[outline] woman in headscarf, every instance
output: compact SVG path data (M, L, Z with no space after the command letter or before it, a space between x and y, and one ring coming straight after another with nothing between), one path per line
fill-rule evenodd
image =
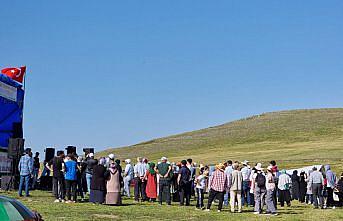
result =
M100 204L104 203L104 200L106 192L105 175L106 169L104 165L105 165L106 161L103 157L99 160L99 164L93 167L93 174L90 190L91 188L90 195L90 202L94 203L98 203Z
M294 170L291 177L292 183L292 189L291 187L292 195L292 200L298 200L299 198L299 180L298 171L296 170Z
M307 189L307 185L306 178L307 180L306 173L303 171L302 170L300 174L299 189L299 201L303 203L305 202L305 198Z
M153 202L155 202L157 197L157 184L155 168L155 164L152 162L150 163L149 164L149 169L146 173L145 178L147 181L146 190L146 194L149 199Z
M121 205L122 202L121 197L121 174L120 174L116 164L115 162L111 162L108 169L105 174L106 184L106 191L107 189L106 198L106 204L111 205Z

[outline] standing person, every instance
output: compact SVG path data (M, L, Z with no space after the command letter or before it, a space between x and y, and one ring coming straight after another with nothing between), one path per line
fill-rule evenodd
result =
M313 204L313 198L312 185L309 181L310 174L314 171L310 170L309 169L308 174L306 180L307 185L306 189L307 187L306 192L306 202L308 205Z
M276 186L274 178L275 177L272 166L268 166L267 170L266 183L266 191L267 189L266 197L265 202L266 200L267 209L267 213L269 213L273 215L277 215L274 199L274 193L276 190Z
M200 175L195 179L196 187L197 202L196 207L198 209L203 209L204 207L204 193L206 185L206 181L208 177L208 171L204 170L204 168L203 167L201 171L200 169Z
M166 157L162 157L161 159L161 163L157 165L157 172L159 176L159 196L158 194L159 200L159 204L162 205L163 198L165 198L167 205L171 205L170 181L170 176L172 168L170 164L167 163L167 160L168 161Z
M65 194L65 183L64 178L63 167L64 161L63 163L64 155L64 151L57 151L57 156L56 156L47 163L46 166L51 172L52 169L53 173L53 186L54 194L55 198L56 198L54 202L64 202Z
M120 205L122 204L121 197L121 176L117 167L116 163L112 162L109 166L109 168L106 172L105 175L106 181L107 179L106 186L106 191L107 189L106 198L106 204L111 205Z
M232 160L228 160L226 163L226 165L224 173L226 174L227 178L228 180L233 170L232 164ZM228 206L229 202L230 194L229 195L229 190L226 190L228 191L224 193L224 206Z
M248 206L251 205L250 198L250 178L251 170L249 165L249 161L245 160L242 164L243 164L243 168L241 169L243 180L242 197L242 205L246 205L245 204Z
M190 183L191 181L190 187L191 185L190 189L191 187L191 195L194 196L195 196L194 185L195 178L196 172L196 166L194 162L193 164L193 160L190 158L188 159L187 160L187 166L191 173L191 179Z
M189 206L190 204L191 190L192 186L191 177L191 171L187 166L187 162L186 160L182 160L181 163L181 167L179 171L178 178L178 182L180 198L180 205L183 206L184 204L184 202L186 206ZM186 198L186 203L184 201Z
M147 198L150 199L151 202L155 202L157 197L157 181L156 177L155 164L152 162L150 162L149 165L149 169L146 173L145 178L146 181L147 179L146 192Z
M140 157L137 158L137 163L134 167L135 185L134 189L135 199L136 202L139 202L140 196L142 202L146 201L147 198L145 193L146 183L144 179L146 171L146 167L142 162L142 158Z
M307 188L307 184L306 179L307 179L306 174L304 171L301 171L299 181L299 202L304 203L305 203L305 200Z
M261 163L257 163L257 164L255 167L256 172L253 175L252 180L252 184L254 195L255 206L254 211L255 211L254 214L261 214L262 212L265 200L265 196L267 191L266 188L266 178L263 172L262 164Z
M326 176L327 182L326 187L328 196L327 197L327 207L333 207L335 203L333 197L333 190L335 186L336 182L336 176L332 171L330 167L330 165L325 165Z
M77 166L77 162L76 162L73 154L68 154L64 163L65 177L65 182L67 199L66 203L70 203L72 202L75 203L77 198L76 190L77 184L77 170L78 170ZM73 200L71 201L71 196L73 196Z
M33 173L33 161L31 155L30 157L31 151L30 147L25 150L25 155L21 157L18 165L18 169L20 174L20 181L18 193L19 196L22 197L22 190L24 183L25 185L25 193L26 197L29 197L30 196L29 191L29 185L30 179Z
M83 176L85 176L85 172L86 166L83 161L83 157L82 156L78 156L77 161L77 168L78 166L77 175L77 196L78 194L81 198L82 203L84 200L84 192L83 185L85 178L83 180Z
M287 206L291 206L291 198L289 188L290 190L290 186L292 183L292 181L288 174L287 175L286 170L282 170L281 173L281 175L279 177L278 184L279 194L280 206L283 207L284 207L284 203L286 200Z
M39 156L39 152L37 152L36 151L35 156L33 159L33 176L32 185L32 189L35 189L37 184L38 176L40 167Z
M342 207L343 207L343 173L342 173L339 180L336 185L335 190L336 190L335 193L336 194L338 195L339 201L339 206Z
M227 191L228 187L228 180L227 176L224 172L225 168L224 164L220 163L221 164L216 165L216 169L214 173L212 175L209 182L209 189L210 189L207 207L206 211L210 211L210 208L215 198L219 200L218 208L218 212L221 212L223 204L224 198L224 193Z
M239 171L239 167L238 163L234 163L236 164L233 164L233 170L231 174L230 175L229 180L230 198L230 202L231 212L234 213L235 211L235 207L236 199L237 197L238 211L240 214L242 211L242 201L241 196L243 184L243 176L241 171Z
M106 190L106 185L105 174L106 170L105 166L106 162L105 158L101 158L99 161L99 164L94 166L93 169L93 173L91 185L90 197L89 201L93 203L96 203L103 204L105 200Z
M130 159L126 159L125 162L126 164L124 172L124 186L123 190L124 194L125 195L129 198L131 197L130 193L130 189L131 181L133 180L134 176L134 169L132 165L131 166L131 161Z
M86 173L87 189L88 194L90 194L90 188L93 172L93 168L96 164L97 166L97 162L94 158L94 154L93 153L89 153L87 158L86 159L85 164L87 165L85 173Z
M319 200L319 205L322 210L323 208L323 191L324 179L322 173L318 171L316 167L313 167L313 171L310 175L309 179L309 183L311 186L312 191L313 195L313 200L315 209L316 208L318 208L318 198Z
M292 183L291 190L292 192L291 196L292 194L292 200L298 200L299 198L299 188L300 188L298 172L297 170L294 170L291 177Z

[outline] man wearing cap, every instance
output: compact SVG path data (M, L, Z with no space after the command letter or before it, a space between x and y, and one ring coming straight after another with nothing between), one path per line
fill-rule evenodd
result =
M134 169L132 165L131 166L131 161L130 159L126 159L125 162L126 164L124 172L124 195L125 195L130 198L130 185L132 180L134 176Z
M243 167L241 170L243 178L242 199L242 205L246 205L245 204L248 206L253 204L251 204L250 195L250 178L251 170L249 165L249 161L247 160L246 160L242 162Z
M144 179L147 168L146 167L142 162L142 158L140 157L137 158L137 163L134 167L135 187L134 186L135 201L138 202L141 195L141 201L143 202L147 200L145 189L146 188L146 184L145 179Z
M311 186L313 194L314 206L316 208L318 208L318 198L319 200L319 205L322 210L323 206L323 191L324 179L322 173L315 167L313 167L313 171L310 175L309 179L309 183Z
M161 163L157 165L156 171L159 176L159 204L162 205L163 195L165 196L166 201L167 205L171 205L170 186L170 173L172 168L170 164L166 162L168 161L166 157L162 157L161 159Z
M30 147L25 150L25 155L21 157L19 162L18 169L20 173L20 179L19 190L18 192L19 196L22 196L22 188L25 182L25 193L28 198L29 194L29 182L33 172L33 160L31 156L30 157L31 151Z

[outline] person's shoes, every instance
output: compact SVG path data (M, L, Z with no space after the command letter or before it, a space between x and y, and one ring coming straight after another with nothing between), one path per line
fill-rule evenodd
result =
M55 203L59 203L60 201L61 200L57 199L53 202Z
M27 195L24 197L31 197L31 195Z
M219 213L222 211L220 210L216 211Z
M258 212L254 212L253 214L258 215L261 213L257 211Z
M275 212L274 212L270 214L273 216L277 216L279 214Z
M231 210L231 213L235 213L235 211L233 210Z
M210 212L210 209L206 209L203 211L207 212Z
M242 213L242 211L240 210L238 210L238 213Z
M64 202L68 204L71 203L73 202L71 200L68 200Z
M21 195L20 193L19 197L23 197L22 193Z
M63 199L60 201L63 203L66 201Z
M200 208L196 207L195 210L200 210Z

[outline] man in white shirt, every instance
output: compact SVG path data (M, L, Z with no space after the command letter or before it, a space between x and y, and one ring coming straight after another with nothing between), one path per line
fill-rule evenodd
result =
M232 163L231 159L230 161L229 159L227 162L227 165L224 172L226 174L228 181L233 170ZM227 191L224 195L224 206L228 206L229 202L230 194L229 196L229 191Z
M242 163L243 167L241 170L243 178L242 199L242 205L246 205L245 204L248 206L253 204L251 204L250 191L250 179L251 169L249 165L249 161L246 160Z
M141 197L141 201L143 202L147 199L145 190L146 186L146 183L144 179L147 168L145 167L147 166L142 163L142 158L140 157L137 158L137 163L134 167L134 173L135 185L134 189L135 199L136 202L139 202L139 198Z

